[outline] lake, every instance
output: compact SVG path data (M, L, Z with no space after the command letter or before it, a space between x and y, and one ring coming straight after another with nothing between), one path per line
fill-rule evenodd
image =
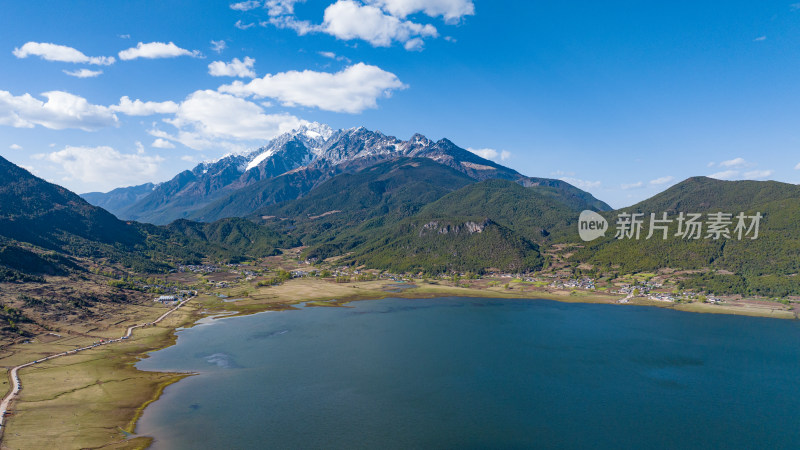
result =
M565 303L543 300L440 298L436 299L390 299L354 302L351 308L320 307L214 320L178 332L177 345L156 352L136 365L142 370L189 371L199 373L166 388L162 397L145 409L136 433L156 437L152 449L344 448L666 448L800 448L800 322L796 321L679 312L651 307Z

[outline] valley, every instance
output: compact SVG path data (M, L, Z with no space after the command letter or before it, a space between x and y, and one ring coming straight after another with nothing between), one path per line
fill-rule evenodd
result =
M361 128L337 131L305 128L282 136L255 153L202 164L168 182L78 196L0 158L0 255L0 366L7 368L121 336L131 326L151 322L171 308L169 299L197 291L198 295L158 325L140 328L130 339L21 368L22 390L11 406L3 443L14 448L38 448L57 438L79 448L145 448L151 438L133 435L138 415L167 386L191 374L138 371L133 365L152 351L174 344L175 330L218 317L308 307L350 307L357 301L390 298L467 297L509 299L548 299L562 302L612 304L621 307L656 307L688 312L753 316L797 320L800 301L797 253L796 186L771 182L725 182L701 177L689 179L644 202L618 211L564 181L528 177L461 149L446 140L432 142L418 135L406 142ZM623 240L609 235L591 242L580 242L576 221L582 210L595 211L611 224L623 213L663 211L672 216L689 208L701 213L727 209L764 214L760 239L747 241Z

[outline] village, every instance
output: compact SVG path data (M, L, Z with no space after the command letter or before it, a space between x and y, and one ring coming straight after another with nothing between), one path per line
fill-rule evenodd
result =
M697 302L711 304L722 304L726 299L722 296L679 289L678 283L666 276L655 276L651 274L621 276L616 278L609 276L596 277L576 276L560 267L556 270L546 270L524 273L512 273L489 271L483 274L464 272L453 272L434 275L394 273L360 267L340 266L318 261L299 258L297 254L291 253L282 257L273 257L246 263L208 263L196 265L182 265L155 283L135 280L132 284L139 290L157 293L152 300L167 305L174 305L191 295L194 289L209 293L244 285L267 286L274 285L290 279L318 279L341 283L346 283L384 280L399 283L429 283L468 288L502 287L510 291L530 292L531 297L537 293L598 294L618 296L618 303L629 303L633 298L666 303Z

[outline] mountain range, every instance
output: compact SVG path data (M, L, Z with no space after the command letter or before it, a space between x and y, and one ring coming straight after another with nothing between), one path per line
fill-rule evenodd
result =
M457 146L447 139L432 141L417 133L406 141L361 127L335 131L325 125L313 123L272 139L266 146L246 155L228 155L216 161L202 163L191 170L183 171L167 182L116 189L108 193L88 193L81 196L91 203L106 208L121 219L160 224L165 224L177 219L187 219L211 222L227 217L246 216L263 207L302 197L324 182L340 174L358 172L379 163L400 158L426 158L463 174L474 182L492 179L507 179L525 186L549 186L561 191L566 195L582 200L595 210L604 211L612 208L585 192L561 180L528 177Z
M244 218L231 218L209 223L188 223L181 221L166 227L121 220L102 208L90 204L75 193L41 179L0 156L0 269L0 281L13 280L23 281L31 276L61 274L82 269L78 262L93 261L97 266L109 262L122 264L137 271L156 272L167 270L173 263L198 263L209 257L221 260L234 260L271 255L280 247L293 246L299 243Z
M0 280L19 281L74 270L77 261L113 261L140 271L161 271L180 263L207 261L236 261L276 254L285 248L303 246L303 256L314 261L335 257L340 264L409 273L482 272L493 270L523 272L545 268L554 249L570 248L562 254L568 270L599 275L660 271L682 272L687 287L753 295L781 296L800 294L800 211L800 186L767 181L723 181L702 177L690 178L636 205L616 211L587 193L559 180L527 177L464 150L443 139L435 143L418 135L406 142L361 128L335 131L317 125L283 135L252 155L232 155L183 173L166 183L119 189L107 194L86 194L93 201L116 209L118 217L136 209L160 225L119 218L61 187L53 185L0 158ZM613 233L591 242L580 242L576 220L583 210L597 211L613 226L622 213L667 213L673 221L679 212L708 214L716 212L762 214L759 239L689 240L672 235L667 239L616 239Z

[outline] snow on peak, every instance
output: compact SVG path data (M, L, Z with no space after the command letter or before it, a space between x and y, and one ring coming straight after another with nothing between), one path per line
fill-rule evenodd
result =
M316 122L308 122L300 127L289 132L278 136L271 140L261 153L258 154L245 166L244 171L248 171L256 167L264 161L271 157L279 150L281 146L293 138L297 137L301 138L308 147L313 151L318 152L320 147L334 134L334 130L327 125Z
M301 134L311 139L326 141L334 134L334 130L327 125L316 122L309 122L293 132L296 135Z
M273 155L276 152L275 148L271 148L263 152L258 155L248 163L244 171L248 171L251 169L256 167L262 162Z

